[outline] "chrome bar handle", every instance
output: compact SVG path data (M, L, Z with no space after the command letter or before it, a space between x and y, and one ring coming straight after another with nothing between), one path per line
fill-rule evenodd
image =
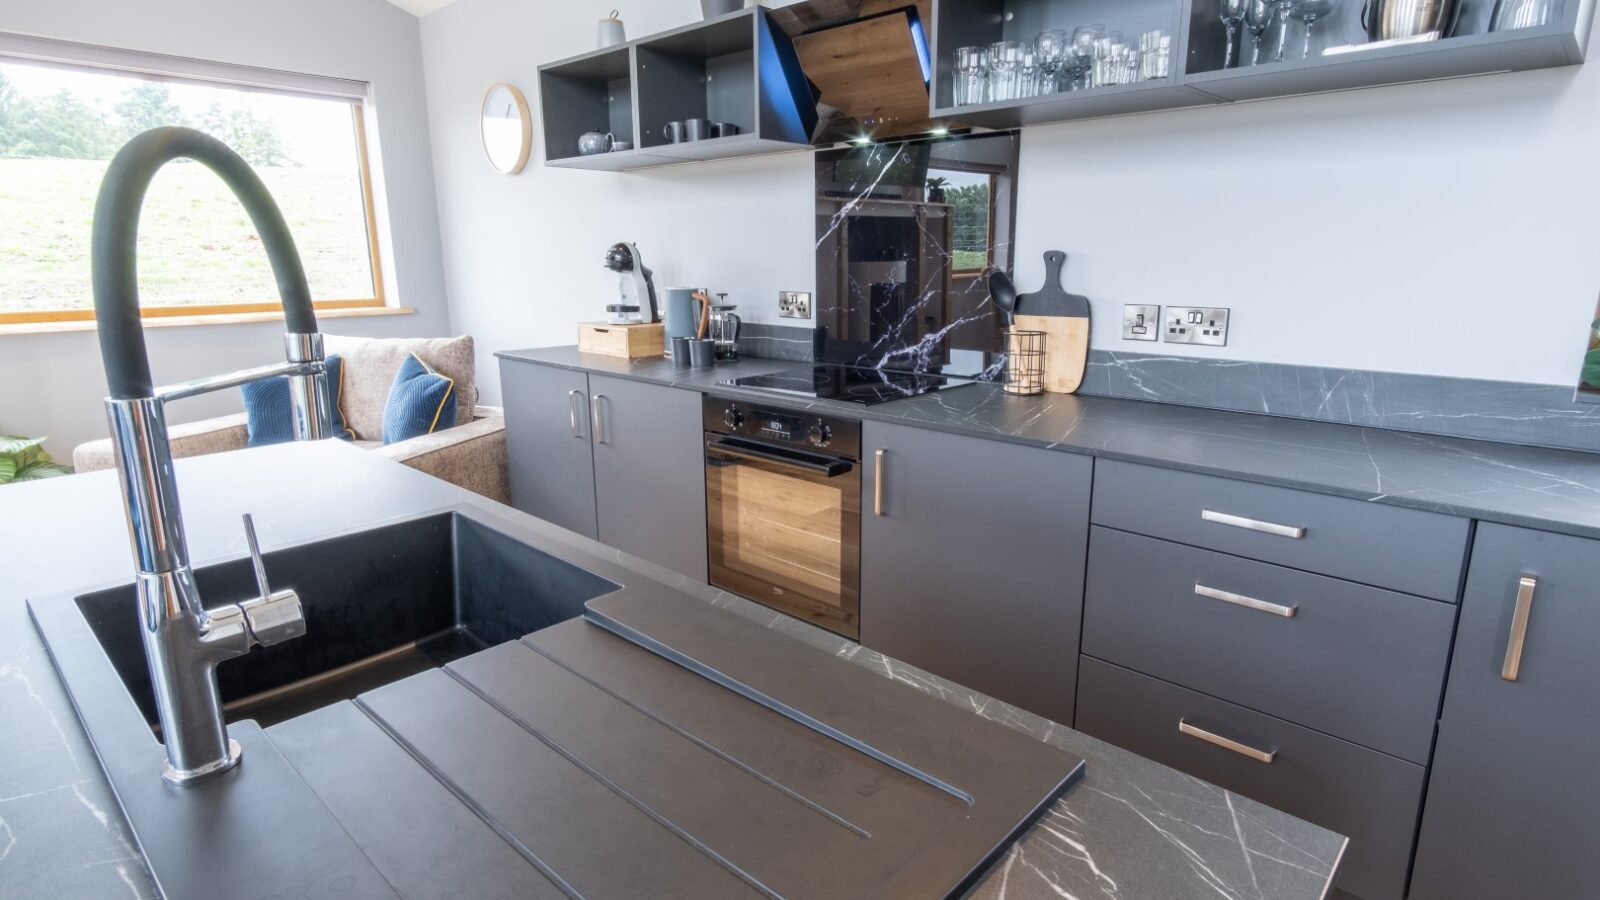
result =
M578 390L571 390L569 394L569 426L572 437L578 439L583 438L580 422L580 414L578 410L583 393Z
M1264 751L1191 725L1181 718L1177 729L1184 734L1263 763L1270 764L1276 759L1277 751Z
M602 402L607 398L602 394L596 394L591 401L591 426L595 444L602 445L608 443L604 433L602 410Z
M1525 575L1519 579L1510 631L1501 673L1503 679L1510 682L1518 681L1531 608L1537 588L1537 578Z
M1194 587L1195 594L1211 599L1250 609L1288 618L1294 617L1297 612L1297 606L1277 604L1240 594L1213 588L1197 582Z
M875 453L874 494L874 514L879 517L885 517L885 462L887 453L887 449L877 449Z
M1289 526L1262 521L1203 508L1201 517L1204 521L1294 539L1303 539L1308 531L1305 527Z
M325 370L321 364L308 362L282 362L211 376L204 377L160 387L154 389L155 398L165 402L189 398L274 377L308 375Z

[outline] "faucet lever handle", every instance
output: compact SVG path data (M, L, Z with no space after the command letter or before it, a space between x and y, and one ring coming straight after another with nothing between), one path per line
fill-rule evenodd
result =
M271 592L251 513L245 513L242 518L245 533L260 597L267 598L271 596Z

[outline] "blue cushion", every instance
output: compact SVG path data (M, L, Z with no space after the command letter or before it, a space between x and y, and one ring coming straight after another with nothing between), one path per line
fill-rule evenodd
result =
M412 352L400 366L386 403L382 426L382 442L387 445L431 433L454 424L456 417L456 399L454 381L430 369Z
M293 441L293 433L289 378L285 376L251 383L241 387L247 418L248 446L253 447ZM344 440L354 440L355 436L345 420L341 406L342 398L342 359L336 354L327 357L325 361L329 384L333 399L334 436Z

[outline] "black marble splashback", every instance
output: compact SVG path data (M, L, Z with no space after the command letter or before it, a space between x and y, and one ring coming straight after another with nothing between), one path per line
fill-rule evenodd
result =
M983 276L991 268L1009 268L1019 140L1015 132L989 135L864 145L819 152L815 156L817 197L816 228L818 358L826 362L975 376L992 367L1000 344L1000 329Z

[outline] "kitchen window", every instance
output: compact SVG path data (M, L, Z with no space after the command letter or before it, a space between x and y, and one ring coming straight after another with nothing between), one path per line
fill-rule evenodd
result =
M935 195L942 194L945 202L951 205L953 218L952 241L952 273L956 276L981 274L991 266L994 243L993 221L994 217L995 175L987 172L951 169L929 168L930 185L937 184L929 193Z
M0 325L93 321L90 252L96 196L111 157L130 137L160 125L184 125L212 134L240 153L254 168L280 206L299 249L318 310L385 306L366 142L366 84L0 34ZM244 209L218 177L199 163L180 159L163 167L151 185L139 227L139 294L144 317L205 316L275 313L281 308L270 265Z

